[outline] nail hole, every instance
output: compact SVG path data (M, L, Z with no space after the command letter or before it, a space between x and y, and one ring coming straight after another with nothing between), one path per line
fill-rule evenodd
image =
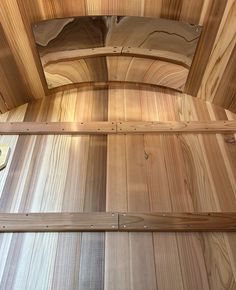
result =
M25 215L28 216L28 214Z

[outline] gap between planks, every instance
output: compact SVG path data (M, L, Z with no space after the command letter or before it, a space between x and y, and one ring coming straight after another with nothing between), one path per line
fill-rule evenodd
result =
M228 120L226 121L206 121L202 122L198 121L185 122L177 121L155 122L111 122L59 122L0 122L0 134L4 135L61 135L68 134L66 135L93 134L127 134L150 133L217 133L236 132L236 120Z
M148 231L153 232L200 232L211 231L234 232L236 231L236 212L219 212L197 213L132 213L128 212L124 213L95 212L85 213L74 213L0 213L0 232L70 232L75 231L80 232L87 231L91 232L106 231L116 231L128 232L132 231L139 232L144 232Z

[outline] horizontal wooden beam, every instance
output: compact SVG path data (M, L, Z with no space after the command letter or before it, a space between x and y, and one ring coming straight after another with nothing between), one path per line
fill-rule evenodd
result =
M24 135L39 135L60 134L58 135L68 134L72 135L77 134L107 134L116 132L116 122L104 122L99 122L12 122L0 123L0 134L5 135L13 135L17 134Z
M155 231L162 232L175 231L173 232L185 231L189 232L196 231L202 232L203 231L236 231L236 213L224 213L219 213L124 213L119 215L119 231Z
M142 134L147 133L219 133L236 132L236 121L214 121L202 122L198 121L186 122L177 121L155 122L101 122L30 122L0 122L0 135L37 135L39 134L44 135L58 134L59 135L67 134L71 135L88 134L133 134L138 133Z
M85 49L78 49L76 50L51 52L44 55L41 58L42 65L45 67L51 64L68 61L72 60L85 59L93 57L116 56L123 56L143 58L147 58L159 60L180 65L185 67L190 68L192 60L188 57L178 53L171 52L171 51L142 48L132 47L112 46L114 47L101 47Z
M236 212L202 213L128 213L89 212L91 213L0 213L0 232L46 232L97 231L132 231L143 232L148 231L157 232L177 232L181 231L188 232L192 232L196 231L201 232L209 231L236 232Z
M153 122L117 122L117 129L118 133L209 133L232 132L236 131L236 120L232 121L206 121L202 122L198 121L192 121L188 122L180 121Z
M92 212L90 213L0 213L0 232L45 232L86 231L113 231L118 230L118 213L98 212Z

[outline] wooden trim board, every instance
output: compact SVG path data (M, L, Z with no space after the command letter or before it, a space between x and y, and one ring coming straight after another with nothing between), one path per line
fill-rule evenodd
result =
M197 121L187 122L170 121L164 122L96 122L0 122L0 135L48 135L57 134L61 135L66 134L108 134L127 133L131 134L136 133L211 133L232 132L236 132L236 120L231 121L207 121L201 122Z
M203 231L227 231L236 232L236 212L200 213L120 213L98 212L91 212L89 213L0 213L0 232L56 232L87 231L134 231L141 232L145 231L160 232L177 232L182 231L186 232Z
M116 133L116 122L106 122L100 121L102 122L12 122L0 123L0 134L5 135L13 135L17 134L24 135L39 135L58 134L62 135L63 134L101 134Z
M51 52L46 54L41 57L42 66L46 66L50 64L55 63L73 60L85 59L93 57L114 56L125 56L134 57L155 59L177 64L181 65L189 69L191 65L191 58L184 56L180 54L169 51L165 51L152 49L131 47L98 47L96 48L82 49L67 51Z
M218 212L220 213L124 213L119 215L119 231L158 231L162 232L173 231L212 231L236 231L236 213Z
M118 230L118 213L98 212L94 212L92 213L0 213L0 232L45 232L86 231L111 231Z
M176 133L185 133L189 132L189 133L220 132L229 132L236 131L236 121L206 121L202 122L198 121L185 122L171 121L164 122L117 122L117 131L120 133L150 133L154 132L167 133L175 132Z

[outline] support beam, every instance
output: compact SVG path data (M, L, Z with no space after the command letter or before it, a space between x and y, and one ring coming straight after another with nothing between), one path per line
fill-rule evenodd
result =
M120 133L213 133L228 132L232 132L236 131L236 120L232 121L206 121L202 122L198 121L184 122L173 121L161 122L117 122L117 131Z
M124 213L119 215L119 231L146 231L169 232L176 232L183 231L189 232L200 231L198 232L207 231L236 231L236 213L226 213L221 212L219 213Z
M60 135L67 134L71 135L78 134L107 134L116 132L116 122L104 122L99 122L22 122L0 123L0 134L5 135L51 135L57 134Z
M156 232L197 232L215 231L230 232L236 232L236 212L202 213L120 213L98 212L91 212L89 213L0 213L0 232L66 232L101 231L130 231L143 232L147 231Z
M71 135L88 134L114 134L119 133L123 134L164 133L219 133L236 132L236 120L230 121L213 121L201 122L197 121L187 122L170 121L164 122L102 122L10 122L0 122L0 135L60 135L67 134Z
M85 231L113 231L118 230L118 213L98 212L92 212L90 213L0 213L0 232L62 232Z

